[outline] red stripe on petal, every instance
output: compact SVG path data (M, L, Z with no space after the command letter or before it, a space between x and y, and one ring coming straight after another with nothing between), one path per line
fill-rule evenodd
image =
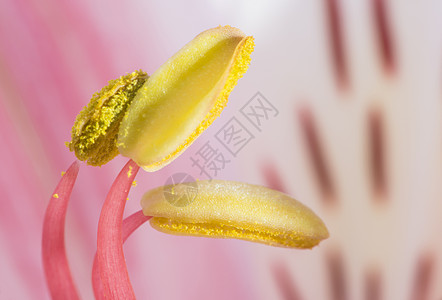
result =
M428 253L421 255L417 263L416 268L414 272L414 277L413 290L409 299L414 300L425 300L430 299L430 293L434 279L435 275L435 270L436 262L433 255Z
M304 141L306 146L313 170L315 174L325 203L336 204L337 200L335 191L335 187L329 167L327 163L326 154L317 126L317 123L312 112L309 108L305 107L298 110L298 117Z
M348 87L349 83L348 73L347 66L345 50L344 45L344 36L342 28L342 19L339 0L327 0L326 2L327 24L329 32L331 45L330 46L333 62L334 69L338 84L339 88L344 89Z
M47 283L53 299L79 299L77 291L72 278L66 255L64 239L64 229L66 212L71 193L77 177L79 169L79 164L76 160L70 167L60 181L54 192L47 208L44 220L42 240L42 248L43 264Z
M326 264L328 276L328 280L330 284L330 290L331 292L330 299L337 300L344 300L349 299L348 294L348 279L346 275L344 262L340 252L335 251L331 251L326 257Z
M107 299L136 299L131 285L123 252L122 226L123 214L128 194L135 176L139 170L139 166L134 162L131 159L124 167L115 180L108 194L102 209L99 221L97 243L97 255L99 271L103 286L103 293Z
M302 298L300 293L298 289L295 284L295 282L290 274L287 266L281 263L274 265L272 269L276 282L278 288L281 296L283 300L301 300Z
M380 111L376 110L371 110L368 116L368 135L370 146L370 156L371 178L374 192L380 197L373 198L378 201L387 199L384 197L387 193L386 157L385 156L386 151L385 134L385 129L383 119Z
M151 218L150 216L145 216L141 210L123 220L122 230L123 244L131 234L139 227ZM96 300L107 299L104 297L103 288L99 272L98 265L97 255L95 255L93 266L92 275L92 281L94 293Z
M387 73L393 73L395 66L395 58L392 39L390 30L387 5L385 0L372 0L372 4L374 13L375 25L377 33L382 61L384 69Z
M284 185L283 180L279 171L274 165L268 162L261 167L261 171L264 177L264 180L266 184L266 186L272 189L277 190L284 193L287 193L287 190Z
M381 274L378 269L374 269L376 270L369 270L365 275L365 300L381 300L383 299L382 294L382 281Z

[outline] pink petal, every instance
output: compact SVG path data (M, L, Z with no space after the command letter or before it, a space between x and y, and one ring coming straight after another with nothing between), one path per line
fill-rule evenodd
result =
M127 239L136 229L147 221L152 217L148 216L145 216L141 210L123 220L122 232L123 238L123 244ZM98 265L97 255L95 255L93 266L92 275L92 282L95 296L96 300L100 300L105 299L103 289L99 272Z
M69 199L79 171L79 164L76 160L70 167L61 179L54 192L47 208L44 220L42 240L42 248L43 264L47 283L53 299L79 299L70 271L66 255L64 240L64 229L66 212Z
M102 209L99 221L97 243L97 254L99 271L103 286L103 292L107 299L136 299L130 282L123 251L122 236L122 222L125 205L127 201L127 197L133 181L139 169L138 165L134 162L131 159L124 167L115 180L108 194Z

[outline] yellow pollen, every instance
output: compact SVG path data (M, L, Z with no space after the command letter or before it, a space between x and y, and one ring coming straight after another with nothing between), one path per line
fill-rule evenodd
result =
M94 94L87 107L84 107L77 117L71 132L72 137L72 141L66 144L71 151L74 151L76 156L79 160L84 161L91 165L100 166L111 160L119 154L117 144L118 133L121 121L123 118L138 89L146 82L148 75L144 72L140 70L121 77L115 80L111 80L101 91Z
M178 235L186 235L217 238L232 238L267 244L273 246L296 248L312 248L328 237L329 233L323 221L308 208L298 201L283 193L260 186L243 183L217 180L198 181L198 192L186 206L176 206L169 202L169 198L164 196L164 188L169 190L170 186L157 188L146 193L141 200L144 215L152 217L150 221L151 226L161 232ZM186 190L176 189L174 193L178 196L186 196Z

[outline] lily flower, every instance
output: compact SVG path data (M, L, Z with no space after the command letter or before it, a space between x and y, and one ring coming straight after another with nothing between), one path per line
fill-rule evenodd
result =
M93 269L93 284L96 297L108 299L135 299L125 262L122 243L135 228L150 218L152 226L165 232L216 237L237 238L285 247L311 248L327 237L329 233L322 221L309 209L287 195L261 187L239 183L215 181L197 183L201 190L193 203L183 208L174 207L161 197L160 188L145 194L142 202L144 214L136 213L131 221L123 222L123 214L127 197L140 166L147 171L159 170L180 155L219 115L226 104L229 95L238 80L247 70L253 48L253 37L248 37L238 29L227 26L210 29L200 34L170 59L150 77L140 70L113 81L93 97L90 103L79 115L72 130L72 140L67 146L75 153L78 159L93 165L103 165L119 153L130 159L117 177L108 194L103 206L98 225L97 254ZM64 251L64 237L62 231L66 207L79 167L74 163L57 188L52 198L46 214L43 236L43 257L47 281L54 299L74 299L79 298L71 279ZM62 283L69 278L70 284Z

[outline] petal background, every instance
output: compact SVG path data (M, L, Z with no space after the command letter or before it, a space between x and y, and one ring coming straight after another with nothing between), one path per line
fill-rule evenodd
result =
M332 237L310 252L273 248L240 241L203 239L163 235L145 225L128 240L125 250L129 271L136 294L141 299L435 299L442 297L441 277L442 223L441 104L442 4L436 1L404 2L398 0L254 1L118 2L5 0L0 6L0 299L45 299L49 297L43 276L40 251L42 220L45 208L62 171L75 159L63 144L70 139L70 130L76 115L92 95L110 80L139 68L151 73L198 33L211 27L228 24L240 28L257 39L250 69L235 89L222 116L175 162L156 173L140 172L128 203L127 215L139 209L139 198L150 188L162 185L171 174L181 171L205 179L190 161L207 141L228 155L214 136L232 117L236 117L255 136L226 166L216 178L262 184L284 190L313 209L327 224ZM83 165L71 199L66 223L67 251L75 279L83 299L92 299L90 277L99 213L107 191L126 159L120 157L100 169ZM241 109L258 91L279 110L278 116L265 121L258 131L241 115Z

